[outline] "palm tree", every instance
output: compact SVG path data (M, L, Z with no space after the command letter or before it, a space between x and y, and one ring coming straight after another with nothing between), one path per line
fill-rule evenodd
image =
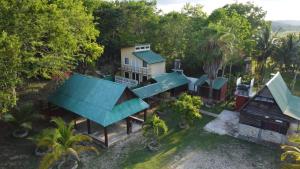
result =
M143 126L143 131L144 136L148 138L150 142L148 144L148 148L151 150L157 150L159 147L159 137L166 134L168 132L168 128L164 121L158 117L158 116L154 114L151 118L149 118Z
M212 100L213 88L212 88L214 80L217 76L218 71L220 70L224 62L224 58L232 52L232 45L228 42L230 42L229 39L233 39L230 37L234 37L229 33L219 32L215 29L209 28L205 28L203 34L205 38L201 41L200 46L201 55L201 59L203 62L203 68L204 72L208 75L210 89L209 92L209 97L210 101L208 102L212 103Z
M95 147L82 145L79 143L84 142L91 142L92 140L91 138L85 135L79 134L74 134L74 123L70 122L72 123L67 124L60 118L55 118L51 121L55 123L56 127L55 129L50 129L44 130L43 137L40 138L37 142L37 146L49 147L48 148L52 150L44 156L40 164L40 169L47 169L53 165L56 161L62 160L61 164L69 161L71 157L75 157L77 161L80 161L79 155L81 152L88 151L93 151L97 153L98 155L98 151Z
M277 38L276 39L277 34L276 32L273 36L271 29L271 27L270 25L266 25L261 31L256 39L257 42L256 47L254 59L256 60L256 66L255 70L257 77L257 81L260 85L262 83L264 78L265 72L265 68L267 59L272 55L276 46L276 42Z
M295 168L295 169L300 167L300 146L295 146L283 145L282 148L284 152L285 153L281 154L281 161L285 162L284 163L284 167L286 167L290 169ZM289 138L289 141L293 143L300 144L300 135L298 134L296 134Z
M45 118L35 110L33 104L31 103L27 103L21 106L18 106L13 109L11 113L8 113L3 116L4 121L11 123L15 128L12 134L14 137L19 138L23 138L27 136L28 136L28 131L32 129L32 121L38 119L40 119Z

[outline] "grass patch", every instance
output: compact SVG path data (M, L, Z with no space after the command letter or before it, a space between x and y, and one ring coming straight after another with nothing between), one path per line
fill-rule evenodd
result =
M254 157L256 153L264 152L266 148L260 145L258 145L244 141L238 140L234 138L227 136L222 136L206 132L203 129L204 126L214 118L207 116L203 115L202 119L198 120L193 127L183 130L178 127L178 119L173 113L167 113L169 114L164 114L162 118L166 121L170 130L167 135L166 135L161 138L161 142L162 146L160 150L156 152L151 152L145 148L141 145L130 145L133 146L131 150L127 155L124 161L122 161L121 168L133 169L137 169L141 168L145 169L168 168L171 162L175 156L183 153L186 149L199 150L211 150L223 144L241 144L246 147L250 146L253 151L249 154L249 158Z
M204 106L200 108L202 109L209 112L217 114L219 114L225 109L230 110L234 110L234 106L235 102L234 99L232 99L218 103L215 105L211 107L208 107Z

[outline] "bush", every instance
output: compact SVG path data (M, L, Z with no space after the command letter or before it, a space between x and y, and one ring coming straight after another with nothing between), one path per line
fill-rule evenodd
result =
M193 125L195 119L199 119L202 117L200 112L200 108L203 104L203 103L200 97L196 96L192 96L185 93L183 94L182 94L174 104L173 107L173 111L177 113L181 118L182 119L182 123L184 123L188 125Z

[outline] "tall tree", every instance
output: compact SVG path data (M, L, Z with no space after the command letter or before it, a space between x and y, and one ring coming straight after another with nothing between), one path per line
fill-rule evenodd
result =
M203 69L206 74L208 75L209 83L209 89L210 87L209 93L210 103L212 102L213 92L213 84L218 72L221 68L221 67L224 62L224 56L231 50L228 50L228 43L227 39L231 36L231 34L222 32L221 33L217 30L209 27L203 31L201 36L204 38L200 41L200 57L202 61L203 65Z
M75 1L71 0L55 0L51 1L45 0L38 1L32 0L20 1L4 0L0 2L0 30L6 32L9 38L11 36L18 40L19 45L15 45L17 50L13 58L17 58L19 69L14 73L18 80L26 80L30 78L50 78L56 75L60 75L65 71L73 69L77 67L79 72L84 72L87 64L91 64L99 57L103 50L101 46L97 44L95 40L99 33L95 28L92 13L84 5L84 0ZM2 61L2 58L7 56L1 55L1 65L6 63ZM6 88L14 88L16 84L12 84ZM2 45L2 51L5 51L5 45ZM7 101L0 101L6 103Z
M20 68L20 64L21 60L19 56L20 50L20 44L17 37L15 36L10 36L6 34L8 33L2 32L0 36L0 70L1 74L0 75L0 118L2 113L6 112L11 108L16 105L17 99L16 92L16 88L20 81L20 77L19 79L18 74Z
M271 28L269 24L262 29L256 38L257 38L256 50L255 51L254 56L253 56L256 62L255 70L258 82L260 84L262 83L265 75L266 64L267 60L274 52L276 40L276 35L278 34L272 34Z

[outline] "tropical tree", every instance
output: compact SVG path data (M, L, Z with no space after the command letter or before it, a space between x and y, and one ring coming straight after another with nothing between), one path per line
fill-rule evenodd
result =
M168 128L165 122L161 119L155 114L150 118L149 118L143 126L143 132L144 136L148 138L149 139L148 148L151 150L156 150L158 149L160 145L159 141L161 136L165 135L168 131Z
M300 145L299 147L300 141L300 135L298 134L294 135L289 138L289 141L293 143L298 144L298 146L294 146L286 145L281 146L282 150L284 151L281 155L281 161L285 162L284 163L284 168L289 169L295 169L300 167Z
M86 66L94 63L99 57L104 49L96 43L96 38L100 33L95 27L91 10L84 6L84 0L72 1L68 0L40 1L31 0L23 1L6 1L0 1L0 32L1 30L0 47L1 57L0 70L5 73L1 74L0 94L1 100L1 111L8 111L7 109L15 104L18 91L14 90L17 85L16 81L27 81L32 78L43 78L50 79L54 76L63 74L63 72L76 69L80 72L85 72ZM9 80L3 84L2 79ZM3 93L2 87L5 89ZM14 47L15 51L12 50Z
M185 128L189 126L194 124L194 122L196 119L200 119L202 117L200 112L200 108L203 103L202 102L199 96L192 96L185 93L181 95L180 96L175 102L173 106L173 110L178 114L179 114L181 120L180 125L183 128Z
M19 56L20 50L20 44L17 37L15 36L9 36L6 32L2 32L0 35L0 90L0 118L1 120L1 115L16 105L17 101L16 88L17 86L20 82L20 78L18 76L18 71L20 67L20 61L21 61Z
M212 27L208 27L201 34L203 38L201 39L200 44L200 57L202 61L203 65L203 69L206 74L208 75L209 83L209 89L210 87L209 94L209 102L212 103L212 96L213 90L212 86L214 81L217 76L218 72L221 68L224 62L224 57L230 53L231 53L231 47L229 39L232 39L232 34L224 32L219 32L217 28Z
M256 63L255 66L255 73L257 77L257 81L260 85L262 83L264 78L266 65L267 59L274 53L276 45L276 39L277 33L273 35L272 32L270 25L268 25L264 27L258 35L256 41L256 47L254 57Z
M89 136L80 134L75 134L73 129L74 129L74 122L67 124L60 118L55 118L51 121L57 126L53 129L46 129L42 135L37 141L37 146L41 147L46 147L51 150L43 157L39 169L47 169L52 166L53 166L56 161L62 160L59 165L67 164L66 163L70 162L72 157L76 159L76 161L80 161L79 154L85 151L95 151L98 155L98 150L92 146L87 146L79 143L86 142L90 142L93 140Z
M15 128L12 134L14 137L19 138L23 138L27 136L28 136L30 128L31 130L32 128L32 122L33 120L42 119L43 117L42 115L38 113L38 111L34 109L34 107L32 103L25 103L24 105L18 106L12 109L11 108L11 113L7 113L3 115L3 120L12 124Z

